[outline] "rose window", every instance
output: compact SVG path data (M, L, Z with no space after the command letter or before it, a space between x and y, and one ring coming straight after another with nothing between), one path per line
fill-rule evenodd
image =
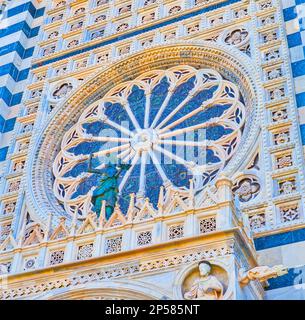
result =
M152 204L157 205L160 186L186 190L189 186L192 178L194 188L199 191L215 177L233 155L240 141L245 118L245 107L240 92L235 84L225 79L216 71L209 69L198 69L188 66L179 66L165 70L156 70L145 73L134 80L118 84L103 97L84 110L77 123L66 132L62 141L60 150L53 165L54 180L54 193L67 212L71 214L76 210L83 216L92 209L91 197L99 182L100 174L88 172L90 154L92 167L103 171L109 162L130 165L128 169L122 171L118 178L118 201L122 211L126 213L131 193L135 194L137 199L149 198Z

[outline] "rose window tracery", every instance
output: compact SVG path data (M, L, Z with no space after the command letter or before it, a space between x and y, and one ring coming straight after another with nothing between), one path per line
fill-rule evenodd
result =
M130 193L135 193L137 200L147 196L153 205L157 204L160 186L189 189L189 180L193 179L195 189L199 190L212 181L233 155L241 139L245 118L245 107L240 92L235 84L223 78L217 71L209 69L198 69L183 65L164 70L155 70L145 73L134 80L118 84L103 97L84 110L77 123L67 131L61 143L61 148L54 162L53 171L55 178L53 188L55 195L67 212L71 214L76 211L82 216L92 209L91 197L98 184L99 178L98 174L88 172L88 160L91 153L93 168L102 170L109 161L130 164L130 168L120 174L118 182L119 198L118 202L123 212L127 211Z

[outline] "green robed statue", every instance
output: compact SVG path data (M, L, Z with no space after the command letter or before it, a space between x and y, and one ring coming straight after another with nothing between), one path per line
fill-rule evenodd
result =
M92 168L92 155L91 153L89 159L88 172L90 173L99 174L101 177L98 184L96 188L93 192L91 201L93 205L93 209L99 217L101 212L103 200L105 200L106 208L106 217L108 220L114 210L118 197L119 190L118 189L118 181L121 171L130 169L131 165L127 164L120 164L118 165L111 163L107 165L102 169L96 169Z

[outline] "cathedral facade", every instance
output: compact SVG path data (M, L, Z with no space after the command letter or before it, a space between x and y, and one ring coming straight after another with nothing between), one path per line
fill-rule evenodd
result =
M0 300L48 299L245 300L305 299L305 215L304 208L305 186L305 0L5 0L1 2L0 23Z

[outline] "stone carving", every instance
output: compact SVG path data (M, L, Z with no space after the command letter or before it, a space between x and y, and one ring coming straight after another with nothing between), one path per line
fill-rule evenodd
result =
M211 264L207 261L201 261L198 266L200 275L200 278L195 280L189 291L184 294L184 298L188 300L220 300L223 296L223 290L224 290L223 286L220 282L215 276L211 275Z
M118 33L119 32L127 30L129 27L128 23L124 23L120 24L117 28Z
M106 30L102 29L100 30L99 30L95 32L94 31L91 35L91 40L96 39L100 37L104 36L105 31Z
M144 6L146 6L152 4L156 2L156 0L147 0L144 2Z
M212 218L207 218L200 220L199 225L199 230L201 234L206 233L208 233L216 230L216 217L210 217Z
M297 204L292 206L286 207L284 207L280 208L280 214L281 222L284 223L299 220L300 218L299 209Z
M67 95L73 88L72 84L70 83L65 83L61 85L54 91L53 96L56 99L61 99Z
M235 192L241 202L247 202L253 199L258 195L260 188L260 186L257 180L253 177L248 177L241 180L237 183L235 185L233 188L233 192Z
M260 10L264 10L272 7L272 1L270 0L266 1L265 1L259 4L259 6Z
M103 14L98 16L97 16L94 21L94 22L98 22L106 20L106 18L107 18L105 14Z
M280 194L290 194L294 192L296 188L295 181L296 180L287 180L280 183L279 184L279 190Z
M268 79L268 80L272 80L278 78L282 76L282 72L281 68L277 68L279 69L273 69L269 71L267 75Z
M100 6L105 4L108 3L108 0L98 0L96 4L96 6Z
M119 237L111 238L106 239L106 243L105 254L115 253L116 252L120 252L122 249L122 236L117 236Z
M249 34L247 30L242 28L240 29L236 29L230 32L229 33L225 38L225 43L229 45L233 45L235 46L240 44L245 41L248 37Z
M4 275L9 273L9 272L8 268L6 264L0 264L0 275Z
M128 54L130 51L130 46L125 46L119 49L119 55L121 55Z
M51 22L55 22L61 20L62 20L62 19L64 15L62 13L57 15L56 15L51 18Z
M182 7L181 9L181 6L173 6L173 7L169 9L169 15L175 14L181 11Z
M291 140L290 139L289 131L282 131L284 132L280 132L276 134L274 134L274 141L275 145L279 145L282 144L287 143Z
M67 48L70 48L78 45L79 44L79 40L75 39L73 40L67 44Z
M83 7L81 7L77 9L74 13L74 15L76 15L84 13L86 9Z
M287 116L287 111L286 109L282 109L280 110L276 110L272 112L272 120L275 122L287 119L288 115Z
M131 11L131 5L126 5L122 7L119 9L119 14L123 14Z
M144 232L139 232L137 235L137 244L138 246L142 246L147 245L152 243L152 231L142 231Z
M278 100L284 97L285 96L285 92L284 88L275 88L275 89L270 91L269 93L270 97L270 100Z
M184 236L184 226L180 224L178 225L174 225L169 227L168 234L169 241L170 240L181 238Z
M175 30L174 32L170 32L165 34L164 36L164 40L167 41L174 39L175 39L176 35L176 34Z
M273 16L268 16L264 18L263 17L261 21L263 26L265 26L269 24L271 24L275 22L275 17Z
M280 169L287 167L293 166L291 165L293 164L292 155L290 154L286 154L288 155L285 155L278 157L276 161L277 161L277 168Z
M37 89L39 90L33 90L31 93L30 98L33 99L41 96L43 90L41 89Z
M241 8L243 9L238 9L238 10L234 12L234 16L237 18L243 18L248 15L248 11L247 8Z
M34 123L30 123L26 124L23 126L22 133L27 133L32 131L34 126Z
M247 271L246 272L243 268L239 270L239 281L240 283L245 285L252 281L258 280L258 281L262 282L266 281L271 278L275 278L283 275L287 273L288 272L287 268L282 265L277 265L272 267L266 266L259 266L254 268Z
M20 180L14 180L16 181L11 181L8 188L8 192L15 192L19 190L20 182Z
M71 25L70 30L73 31L77 30L81 28L82 28L83 24L83 21L79 21Z
M196 24L187 28L187 33L190 34L194 33L199 31L199 24Z
M24 141L26 142L20 142L18 146L18 152L22 152L27 150L29 145L29 141Z
M149 38L151 39L147 39L141 42L141 46L144 48L146 48L150 46L153 42L153 38Z
M48 35L48 39L52 39L57 37L59 34L59 32L58 31L54 31L52 32Z
M57 8L63 6L64 6L68 3L65 1L61 1L57 3L55 7Z
M50 254L49 263L50 265L54 265L62 263L64 260L64 250L57 250L59 251L54 251Z
M273 59L278 59L280 57L280 53L279 49L271 49L270 51L266 52L265 56L265 60L268 61L275 60Z
M5 203L3 214L6 215L14 213L16 206L16 202L10 202L6 204Z
M98 54L96 61L98 64L106 61L109 59L109 53L103 53L99 55Z
M11 223L5 223L7 224L0 225L0 243L1 243L7 238L11 231Z
M78 249L77 260L85 260L91 258L93 254L93 243L90 243L79 247Z
M78 69L83 68L87 66L88 61L89 60L86 59L76 62L75 68Z
M142 17L142 23L147 23L154 20L155 18L155 13L153 12L151 13L150 13Z
M211 27L212 26L217 26L223 23L224 21L224 20L223 16L219 16L221 17L217 17L215 18L210 20Z
M266 43L277 39L277 33L273 31L271 32L269 32L264 35L263 36L263 43Z
M36 269L37 265L37 257L28 257L30 258L26 258L24 262L24 266L23 269L24 271Z
M44 49L43 48L43 52L42 55L45 56L49 55L55 52L56 46L50 46L52 47L48 47Z
M22 171L24 168L25 164L25 160L21 161L14 163L13 167L13 171L16 172Z
M203 259L213 258L233 254L234 250L234 243L214 247L206 248L200 251L193 251L189 253L181 255L176 255L148 261L131 263L116 264L112 266L103 268L102 270L95 271L91 271L85 274L77 275L60 279L53 280L26 285L21 288L16 288L0 291L0 299L7 299L25 296L51 290L59 287L68 287L71 285L83 284L98 280L102 280L120 277L126 277L126 275L131 275L152 270L158 270L170 267L202 260Z
M259 229L265 227L266 223L266 219L265 214L255 214L250 217L249 218L249 222L251 230Z

